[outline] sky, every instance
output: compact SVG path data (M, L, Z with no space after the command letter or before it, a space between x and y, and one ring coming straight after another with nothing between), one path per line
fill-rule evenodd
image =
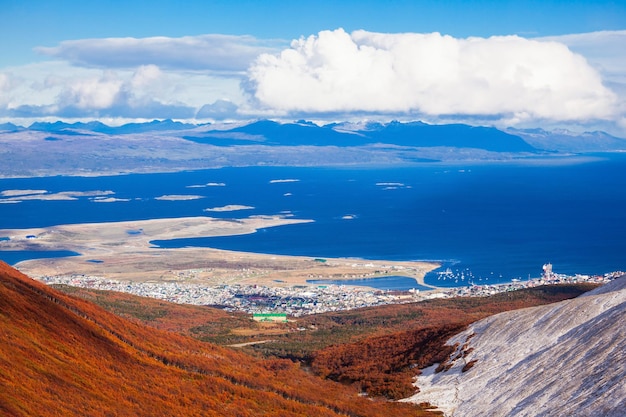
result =
M260 119L330 121L351 120L420 120L430 123L462 123L503 127L585 130L602 130L626 138L626 1L468 1L346 0L184 1L158 0L146 1L0 0L0 121L26 126L35 121L100 121L113 125L134 121L170 119L199 123Z

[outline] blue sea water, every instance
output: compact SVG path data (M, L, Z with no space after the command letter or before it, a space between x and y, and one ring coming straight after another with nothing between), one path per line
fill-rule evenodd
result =
M551 262L556 272L593 274L626 269L626 174L626 154L602 154L586 161L549 159L533 163L483 163L447 165L430 163L398 167L342 168L247 167L160 174L139 174L105 177L55 177L0 180L0 190L37 189L49 192L109 190L115 193L109 197L130 200L110 203L97 203L90 197L81 197L74 201L25 201L15 204L0 204L0 229L40 227L58 224L208 215L213 217L232 218L283 213L299 219L313 219L313 223L267 228L250 235L207 238L203 237L154 242L162 247L203 246L262 253L397 260L437 260L457 273L457 282L432 273L427 279L428 284L450 286L467 284L470 277L477 283L493 283L538 276L544 263ZM255 208L236 212L203 211L231 204L250 206ZM179 201L157 200L161 195L194 194L203 198Z
M405 291L410 289L423 290L428 290L432 288L421 285L413 278L402 276L384 276L386 277L342 280L308 280L307 282L311 284L322 285L335 285L358 286L362 286L385 290L396 290Z
M34 259L53 258L75 256L79 255L79 253L71 251L65 250L57 250L53 251L52 250L48 251L0 251L0 259L8 264L13 265L17 263L25 260Z

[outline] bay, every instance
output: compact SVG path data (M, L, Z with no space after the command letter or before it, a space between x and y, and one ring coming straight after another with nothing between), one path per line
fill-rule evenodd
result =
M334 285L357 286L361 286L384 290L388 290L407 291L412 289L419 290L428 290L431 288L418 284L414 278L402 276L384 276L386 277L339 280L308 280L307 282L311 284L322 285Z
M626 156L619 154L597 154L585 159L548 159L535 162L442 164L427 163L410 166L365 168L246 167L159 174L135 174L105 177L55 177L0 180L0 190L45 190L49 193L102 190L113 192L106 197L120 199L111 203L99 202L92 196L83 196L70 201L28 200L13 204L0 204L0 228L44 227L59 224L202 216L229 218L278 214L315 221L310 223L262 229L250 235L184 239L152 242L163 247L203 246L259 253L392 260L437 260L455 276L429 274L427 284L445 286L466 285L470 279L475 283L494 283L539 276L543 263L552 262L555 272L593 274L626 269L624 236L626 231ZM207 211L230 205L247 206L244 211ZM157 199L173 195L194 195L200 197L192 200Z
M10 265L14 265L22 261L32 259L58 258L63 257L76 256L80 254L72 251L62 250L56 251L0 251L0 259Z

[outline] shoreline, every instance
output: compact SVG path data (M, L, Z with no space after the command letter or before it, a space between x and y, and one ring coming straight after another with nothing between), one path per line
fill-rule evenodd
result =
M425 274L439 267L440 263L416 261L394 261L348 258L327 258L265 254L194 247L167 249L152 246L151 241L181 238L237 235L253 233L262 228L310 222L281 216L255 216L238 219L223 219L201 216L199 217L171 218L133 221L60 225L41 228L0 230L0 235L10 239L0 241L0 250L37 250L68 250L81 254L73 257L32 259L19 262L13 266L34 278L80 275L123 281L140 282L170 282L201 284L213 286L228 284L262 285L281 287L297 285L312 286L306 280L323 279L341 280L379 278L392 275L401 275L413 278L421 285L435 290L439 288L424 283Z
M257 229L311 221L293 219L282 216L253 216L240 219L219 219L208 217L191 217L118 222L62 225L44 228L0 230L0 243L0 250L30 250L63 249L78 252L80 256L36 259L19 262L13 266L32 278L45 283L129 293L177 303L218 306L227 310L254 313L281 312L293 317L305 315L390 304L407 303L436 298L488 296L500 292L521 289L532 285L518 283L465 287L433 287L425 283L425 275L441 267L441 263L412 261L386 261L350 258L321 258L264 254L192 247L164 249L149 244L152 240L204 236L218 236L254 233ZM358 280L391 277L402 276L412 278L421 286L416 290L399 291L378 289L374 287L336 284L329 286L309 283L308 280ZM564 282L559 274L552 274L553 282L533 282L532 286ZM612 277L587 277L584 281L601 283ZM579 277L572 277L575 283Z

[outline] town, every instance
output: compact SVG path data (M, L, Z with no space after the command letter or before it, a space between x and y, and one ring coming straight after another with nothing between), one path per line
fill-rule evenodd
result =
M550 264L546 264L541 277L525 281L517 280L509 283L486 285L474 285L450 288L438 288L427 291L413 289L406 291L389 291L343 285L296 285L289 287L276 287L235 284L210 287L198 284L166 282L126 282L83 275L72 275L46 276L38 278L49 285L60 284L93 289L123 292L183 304L204 305L222 308L231 311L243 311L251 314L278 313L294 317L305 315L383 305L414 302L437 298L468 297L484 297L499 293L544 285L553 285L569 283L589 282L603 284L626 274L620 271L611 272L601 275L567 275L554 273Z

